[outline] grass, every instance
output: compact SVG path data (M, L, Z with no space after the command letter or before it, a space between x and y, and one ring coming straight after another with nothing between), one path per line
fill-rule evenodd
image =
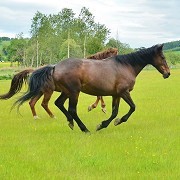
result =
M76 125L73 131L68 128L66 119L53 103L59 93L54 93L50 103L50 107L56 115L58 119L50 119L41 107L39 102L36 109L41 119L37 120L33 119L27 102L20 109L21 115L17 113L15 108L10 114L10 109L17 96L10 100L4 101L0 101L0 140L0 179L65 179L69 180L73 179L85 179L89 180L94 179L98 180L105 179L168 179L180 179L180 153L179 145L180 105L180 83L179 79L180 75L180 70L172 70L171 75L168 79L164 80L157 71L144 71L138 76L135 88L132 92L132 97L137 106L136 110L127 123L114 127L113 122L105 129L98 132L95 131L96 125L110 116L111 108L111 97L104 97L107 107L107 114L103 114L99 107L91 112L87 112L88 105L94 101L96 98L81 93L78 106L78 113L80 117L90 130L91 134L83 134ZM7 92L10 84L9 80L0 81L0 94ZM120 107L119 117L126 113L129 108L122 100Z
M22 68L17 66L17 62L13 63L13 67L11 67L11 63L9 62L0 62L0 80L5 80L12 79L13 75L20 71Z
M10 67L10 62L0 62L0 68L5 68Z
M18 66L17 62L13 62L13 64L11 65L11 62L0 62L0 68L6 69L4 68L9 69L11 69ZM10 67L12 66L13 66L14 67Z

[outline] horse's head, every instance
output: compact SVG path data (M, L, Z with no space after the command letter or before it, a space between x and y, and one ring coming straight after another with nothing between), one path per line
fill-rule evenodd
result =
M164 78L168 78L170 75L170 70L167 64L165 57L163 53L163 44L161 45L156 45L155 48L155 54L152 64L163 76Z

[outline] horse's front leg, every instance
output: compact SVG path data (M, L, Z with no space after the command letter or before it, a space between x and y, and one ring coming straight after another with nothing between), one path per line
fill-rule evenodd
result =
M109 119L106 120L101 122L102 123L98 125L96 129L97 131L107 127L113 119L117 116L119 107L120 99L120 97L113 97L112 104L112 113Z
M131 115L135 110L135 105L130 95L129 91L125 92L122 96L122 97L126 103L130 106L130 109L127 114L125 114L120 120L119 118L115 120L114 125L116 126L124 122L126 122Z

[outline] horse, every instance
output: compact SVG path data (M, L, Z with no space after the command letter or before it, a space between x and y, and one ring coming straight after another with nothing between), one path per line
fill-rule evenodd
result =
M107 128L111 121L116 118L119 109L119 105L121 98L127 103L130 107L129 111L121 118L117 118L114 123L115 127L116 126L127 121L131 115L135 110L135 105L130 95L130 93L134 87L136 78L138 75L147 64L149 64L153 66L163 75L164 79L168 78L170 75L170 70L167 64L165 57L163 53L163 44L159 45L155 45L149 48L146 48L129 54L123 55L119 55L108 58L104 60L98 61L94 61L86 59L81 59L69 58L54 65L48 65L44 67L33 72L29 80L29 88L27 92L16 101L15 100L14 106L18 105L18 108L26 101L37 96L42 92L49 90L50 91L57 91L61 92L60 96L56 99L55 104L63 113L66 117L70 127L72 130L74 126L73 119L77 124L82 132L90 132L78 116L77 111L78 98L81 91L82 92L90 95L99 96L112 96L112 112L109 118L103 121L97 126L96 130L98 131L104 128ZM64 107L64 104L67 99L69 99L69 103L68 110Z
M69 127L73 129L74 125L73 121L74 119L81 131L87 133L89 131L85 125L78 116L77 111L78 98L81 91L82 92L90 95L99 96L112 96L112 112L109 118L103 121L97 126L96 131L98 131L104 128L107 128L111 121L116 118L119 109L119 105L121 98L130 106L129 110L122 118L118 118L114 121L114 125L116 126L127 121L131 115L135 110L135 104L132 99L130 93L134 87L136 78L138 75L147 64L154 66L162 75L164 79L168 78L170 75L170 70L167 64L165 57L163 53L163 44L159 45L158 44L148 48L146 48L129 54L123 55L119 55L111 57L101 61L94 61L85 59L81 59L69 58L53 66L46 66L38 70L33 72L29 80L29 88L27 92L23 95L16 101L15 100L14 106L20 107L24 102L32 98L37 96L40 92L48 90L61 92L60 96L55 100L55 105L60 109L67 119ZM64 104L67 99L69 99L68 109L64 108Z
M24 83L27 83L27 80L30 74L35 70L31 68L27 69L26 69L14 75L13 79L12 79L10 88L7 94L0 95L0 99L9 99L16 94L20 92ZM38 95L30 99L29 103L33 117L35 118L33 119L37 119L39 118L37 115L35 108L35 106L37 102L41 97L43 95L44 95L43 98L41 105L45 110L51 118L55 118L55 116L49 108L48 104L53 92L51 89L47 89L47 90L40 91ZM87 57L87 58L92 59L105 59L105 58L117 55L118 51L118 49L116 48L108 48L108 49L97 53ZM91 105L88 107L88 111L90 111L97 106L97 105L100 99L101 101L101 105L103 113L104 112L106 112L105 105L103 98L100 96L98 96L96 102Z
M118 49L116 48L110 48L105 51L96 53L96 54L91 55L87 57L87 59L91 59L102 60L107 58L110 57L118 55ZM88 107L88 111L90 111L97 107L97 106L100 100L101 104L101 108L104 113L106 113L106 105L104 101L102 96L97 96L97 98L95 102Z

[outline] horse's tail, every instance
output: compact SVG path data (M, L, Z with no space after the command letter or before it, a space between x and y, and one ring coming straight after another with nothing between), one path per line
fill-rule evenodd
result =
M54 66L47 66L43 67L34 71L30 77L28 85L29 85L27 92L17 100L14 104L14 106L16 105L20 106L26 101L37 96L40 93L44 91L42 90L48 89L52 89L53 85L54 85L52 75L54 68Z
M1 95L0 94L0 99L8 99L10 98L19 92L21 91L19 90L21 90L24 83L26 83L30 73L34 71L33 69L27 69L25 70L24 70L14 75L13 79L12 79L10 88L8 93Z

